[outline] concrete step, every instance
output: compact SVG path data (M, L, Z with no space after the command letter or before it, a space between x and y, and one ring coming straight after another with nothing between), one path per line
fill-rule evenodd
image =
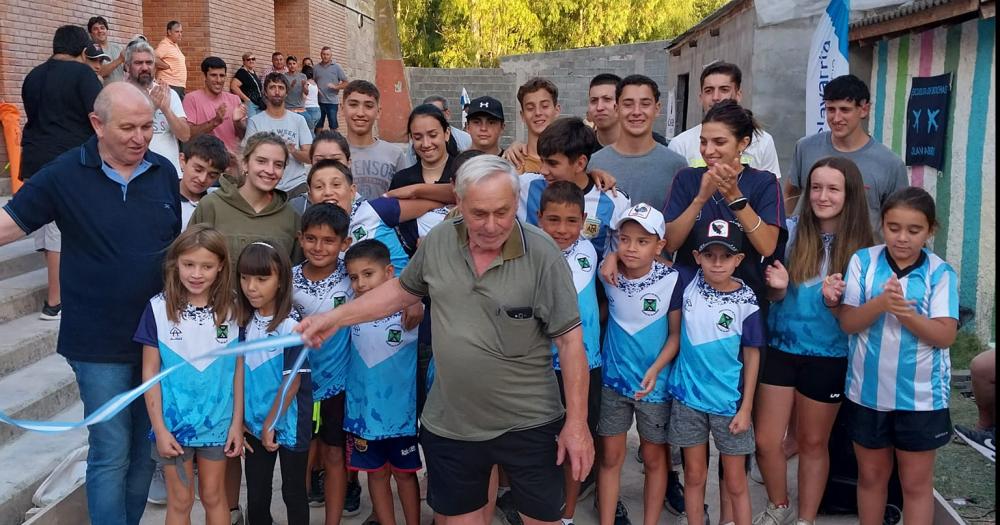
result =
M48 321L40 320L37 314L33 313L28 315L0 325L0 379L12 373L40 360L54 353L60 325L59 321Z
M0 379L0 411L15 419L38 420L45 420L62 411L79 400L79 389L71 368L64 358L56 354L52 354ZM9 425L0 425L0 448L23 434L25 430Z
M0 280L19 275L34 270L45 267L45 263L43 254L35 250L34 239L25 238L4 246L0 246Z
M3 473L0 477L0 524L21 524L24 520L25 512L32 507L31 498L43 480L49 475L56 465L72 451L87 444L87 432L86 427L62 433L50 434L31 432L0 447L0 463ZM79 400L55 414L51 419L55 421L80 421L83 417L83 404ZM85 516L78 516L76 523L86 522Z
M0 280L0 323L4 323L32 313L38 314L47 295L47 278L45 269L41 268L16 276Z

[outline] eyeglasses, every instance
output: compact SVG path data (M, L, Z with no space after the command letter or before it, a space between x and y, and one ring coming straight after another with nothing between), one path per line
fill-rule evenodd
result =
M244 61L251 62L253 62L257 59L253 57L251 57L249 58L244 59Z

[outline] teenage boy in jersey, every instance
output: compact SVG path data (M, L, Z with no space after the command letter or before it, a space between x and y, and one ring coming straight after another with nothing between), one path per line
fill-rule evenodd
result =
M471 138L472 143L471 148L493 155L502 156L504 152L500 147L499 142L505 127L505 121L503 107L500 101L492 97L484 96L472 100L468 111L466 128Z
M559 115L561 110L558 100L558 89L554 83L547 79L535 77L530 79L518 89L517 97L520 107L520 116L526 128L528 136L521 158L509 158L518 168L520 173L537 172L541 169L541 160L537 150L537 142L540 135ZM514 157L513 151L508 151L505 157Z
M712 106L721 101L731 99L741 103L742 96L741 87L742 73L739 67L732 63L717 61L705 67L701 73L699 97L703 112L707 112ZM770 172L780 179L781 175L773 138L766 132L760 129L752 138L750 144L743 153L742 162L756 169ZM684 157L690 167L702 167L707 166L700 153L700 143L701 123L672 138L668 147Z
M603 146L607 146L617 141L621 132L619 121L616 98L616 92L617 84L621 81L621 77L608 73L597 74L591 81L588 91L588 100L587 119L594 124L594 128L597 133L598 142ZM663 135L653 131L652 135L655 141L665 146L669 143Z
M229 167L230 157L224 143L213 135L207 134L196 137L184 145L183 151L180 155L180 163L182 171L180 185L182 228L186 228L201 198L208 194L209 190Z
M422 467L417 447L416 409L417 331L404 329L401 310L381 319L355 324L350 329L350 346L343 427L349 434L347 460L349 469L368 472L369 491L378 523L396 524L390 478L395 480L406 525L419 525L420 509L419 487L416 474ZM355 296L360 297L382 284L394 279L395 273L387 247L377 240L363 240L347 250L344 260Z
M902 159L885 146L872 138L861 124L871 111L870 93L867 85L855 75L844 75L834 79L825 87L823 96L826 109L826 120L831 130L804 137L796 143L794 156L784 189L787 214L793 214L803 191L801 187L806 179L813 164L820 158L831 156L845 157L854 162L861 171L865 185L870 219L875 233L879 236L880 209L891 194L909 186L908 174Z
M346 138L350 146L351 166L360 195L365 199L374 199L383 195L388 189L393 175L407 166L404 151L395 145L377 138L373 134L374 125L380 114L380 93L375 85L365 80L353 80L343 89L344 111L347 130Z
M596 286L597 251L592 243L581 235L586 219L584 192L572 181L554 181L541 192L536 218L538 226L552 237L561 250L572 274L582 323L584 344L590 375L588 398L588 426L592 436L596 436L602 381L602 359L600 351L600 319ZM581 482L574 480L567 464L565 482L566 500L562 519L563 525L572 525L577 502L581 493ZM553 362L562 397L565 403L563 379L559 364L557 348L553 346ZM588 478L589 482L593 484L593 478Z
M615 502L622 507L619 497L621 470L625 460L627 433L635 421L639 435L644 468L644 525L654 525L658 522L667 490L670 454L667 438L671 405L667 389L667 377L679 347L681 315L681 289L678 271L656 260L665 245L665 225L662 213L645 203L639 203L625 211L613 225L619 236L616 253L619 259L617 284L604 284L608 305L608 323L603 343L604 361L600 416L598 431L601 440L598 485L600 521L601 525L612 525L623 509L614 509Z
M653 126L661 108L659 88L655 81L643 75L631 75L621 80L616 89L616 97L621 133L617 141L595 153L591 159L590 168L608 171L617 181L618 187L628 193L633 202L644 202L661 211L666 204L667 194L676 172L687 165L682 157L656 141L653 136Z
M542 191L555 181L570 181L585 193L585 218L581 233L582 237L592 242L599 258L603 258L604 253L613 243L611 237L611 223L630 206L629 197L623 192L602 192L587 171L587 165L592 154L599 148L595 133L577 117L559 119L550 125L539 137L537 147L542 163L539 173L526 173L520 177L521 187L518 215L521 220L540 226L538 221Z

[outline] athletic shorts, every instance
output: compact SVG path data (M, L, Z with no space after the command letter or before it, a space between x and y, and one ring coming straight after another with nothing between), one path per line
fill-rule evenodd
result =
M34 242L36 251L61 253L61 232L54 221L46 224L34 233Z
M852 441L863 447L870 449L878 449L893 447L903 451L916 452L935 450L950 442L952 426L948 409L929 411L878 411L847 400L842 408L848 411L849 432Z
M456 516L476 511L487 504L490 475L494 465L501 466L510 479L512 497L519 512L533 519L554 523L561 518L564 501L564 467L556 465L558 435L562 429L564 420L560 419L531 429L511 431L486 441L460 441L436 435L424 428L420 438L427 466L428 491L427 500L433 511L446 516Z
M223 446L190 447L182 446L183 454L179 456L170 458L161 456L158 451L155 440L151 442L151 457L157 464L164 465L179 465L185 462L192 460L196 457L201 460L216 461L222 461L226 459Z
M588 411L587 420L589 429L592 436L597 436L597 431L600 414L601 402L603 385L602 370L600 366L589 371L589 384L587 405ZM560 392L560 397L565 407L565 398L563 378L561 370L555 370Z
M346 456L348 469L354 471L374 472L388 467L392 470L399 472L418 472L422 467L419 453L417 449L418 441L417 436L406 436L376 440L369 440L350 434L347 439Z
M771 347L768 352L761 375L760 383L769 385L784 387L792 387L807 398L823 403L840 403L844 398L844 391L847 369L847 357L832 357L810 356L790 353Z
M597 432L599 436L607 437L625 434L631 429L634 418L640 438L654 444L665 444L668 440L668 432L671 414L671 401L657 402L646 402L623 396L612 389L603 386L601 397L600 419Z
M320 408L321 424L317 434L325 445L336 447L344 448L346 443L346 433L343 428L345 409L345 391L340 393L332 397L320 401Z
M672 445L684 448L707 444L710 432L714 439L716 447L722 455L746 455L753 454L755 450L755 440L752 426L745 432L734 434L728 429L734 416L724 416L702 412L675 400L672 404L671 413L671 422L668 441Z

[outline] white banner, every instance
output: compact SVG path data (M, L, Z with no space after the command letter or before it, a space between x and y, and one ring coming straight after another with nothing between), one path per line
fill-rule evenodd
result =
M471 99L466 89L463 86L460 98L460 104L462 107L462 116L461 120L462 124L462 129L464 129L466 125L467 117L467 113L465 107L471 103Z
M754 2L759 26L765 26L780 23L784 21L811 17L823 13L826 6L826 0L764 0ZM850 8L855 11L862 11L903 4L910 0L854 0Z
M809 54L806 79L806 108L805 133L809 135L828 130L825 114L825 104L823 100L823 92L826 86L832 79L849 73L848 54L848 35L849 13L848 0L830 0L826 10L820 18L812 40Z

